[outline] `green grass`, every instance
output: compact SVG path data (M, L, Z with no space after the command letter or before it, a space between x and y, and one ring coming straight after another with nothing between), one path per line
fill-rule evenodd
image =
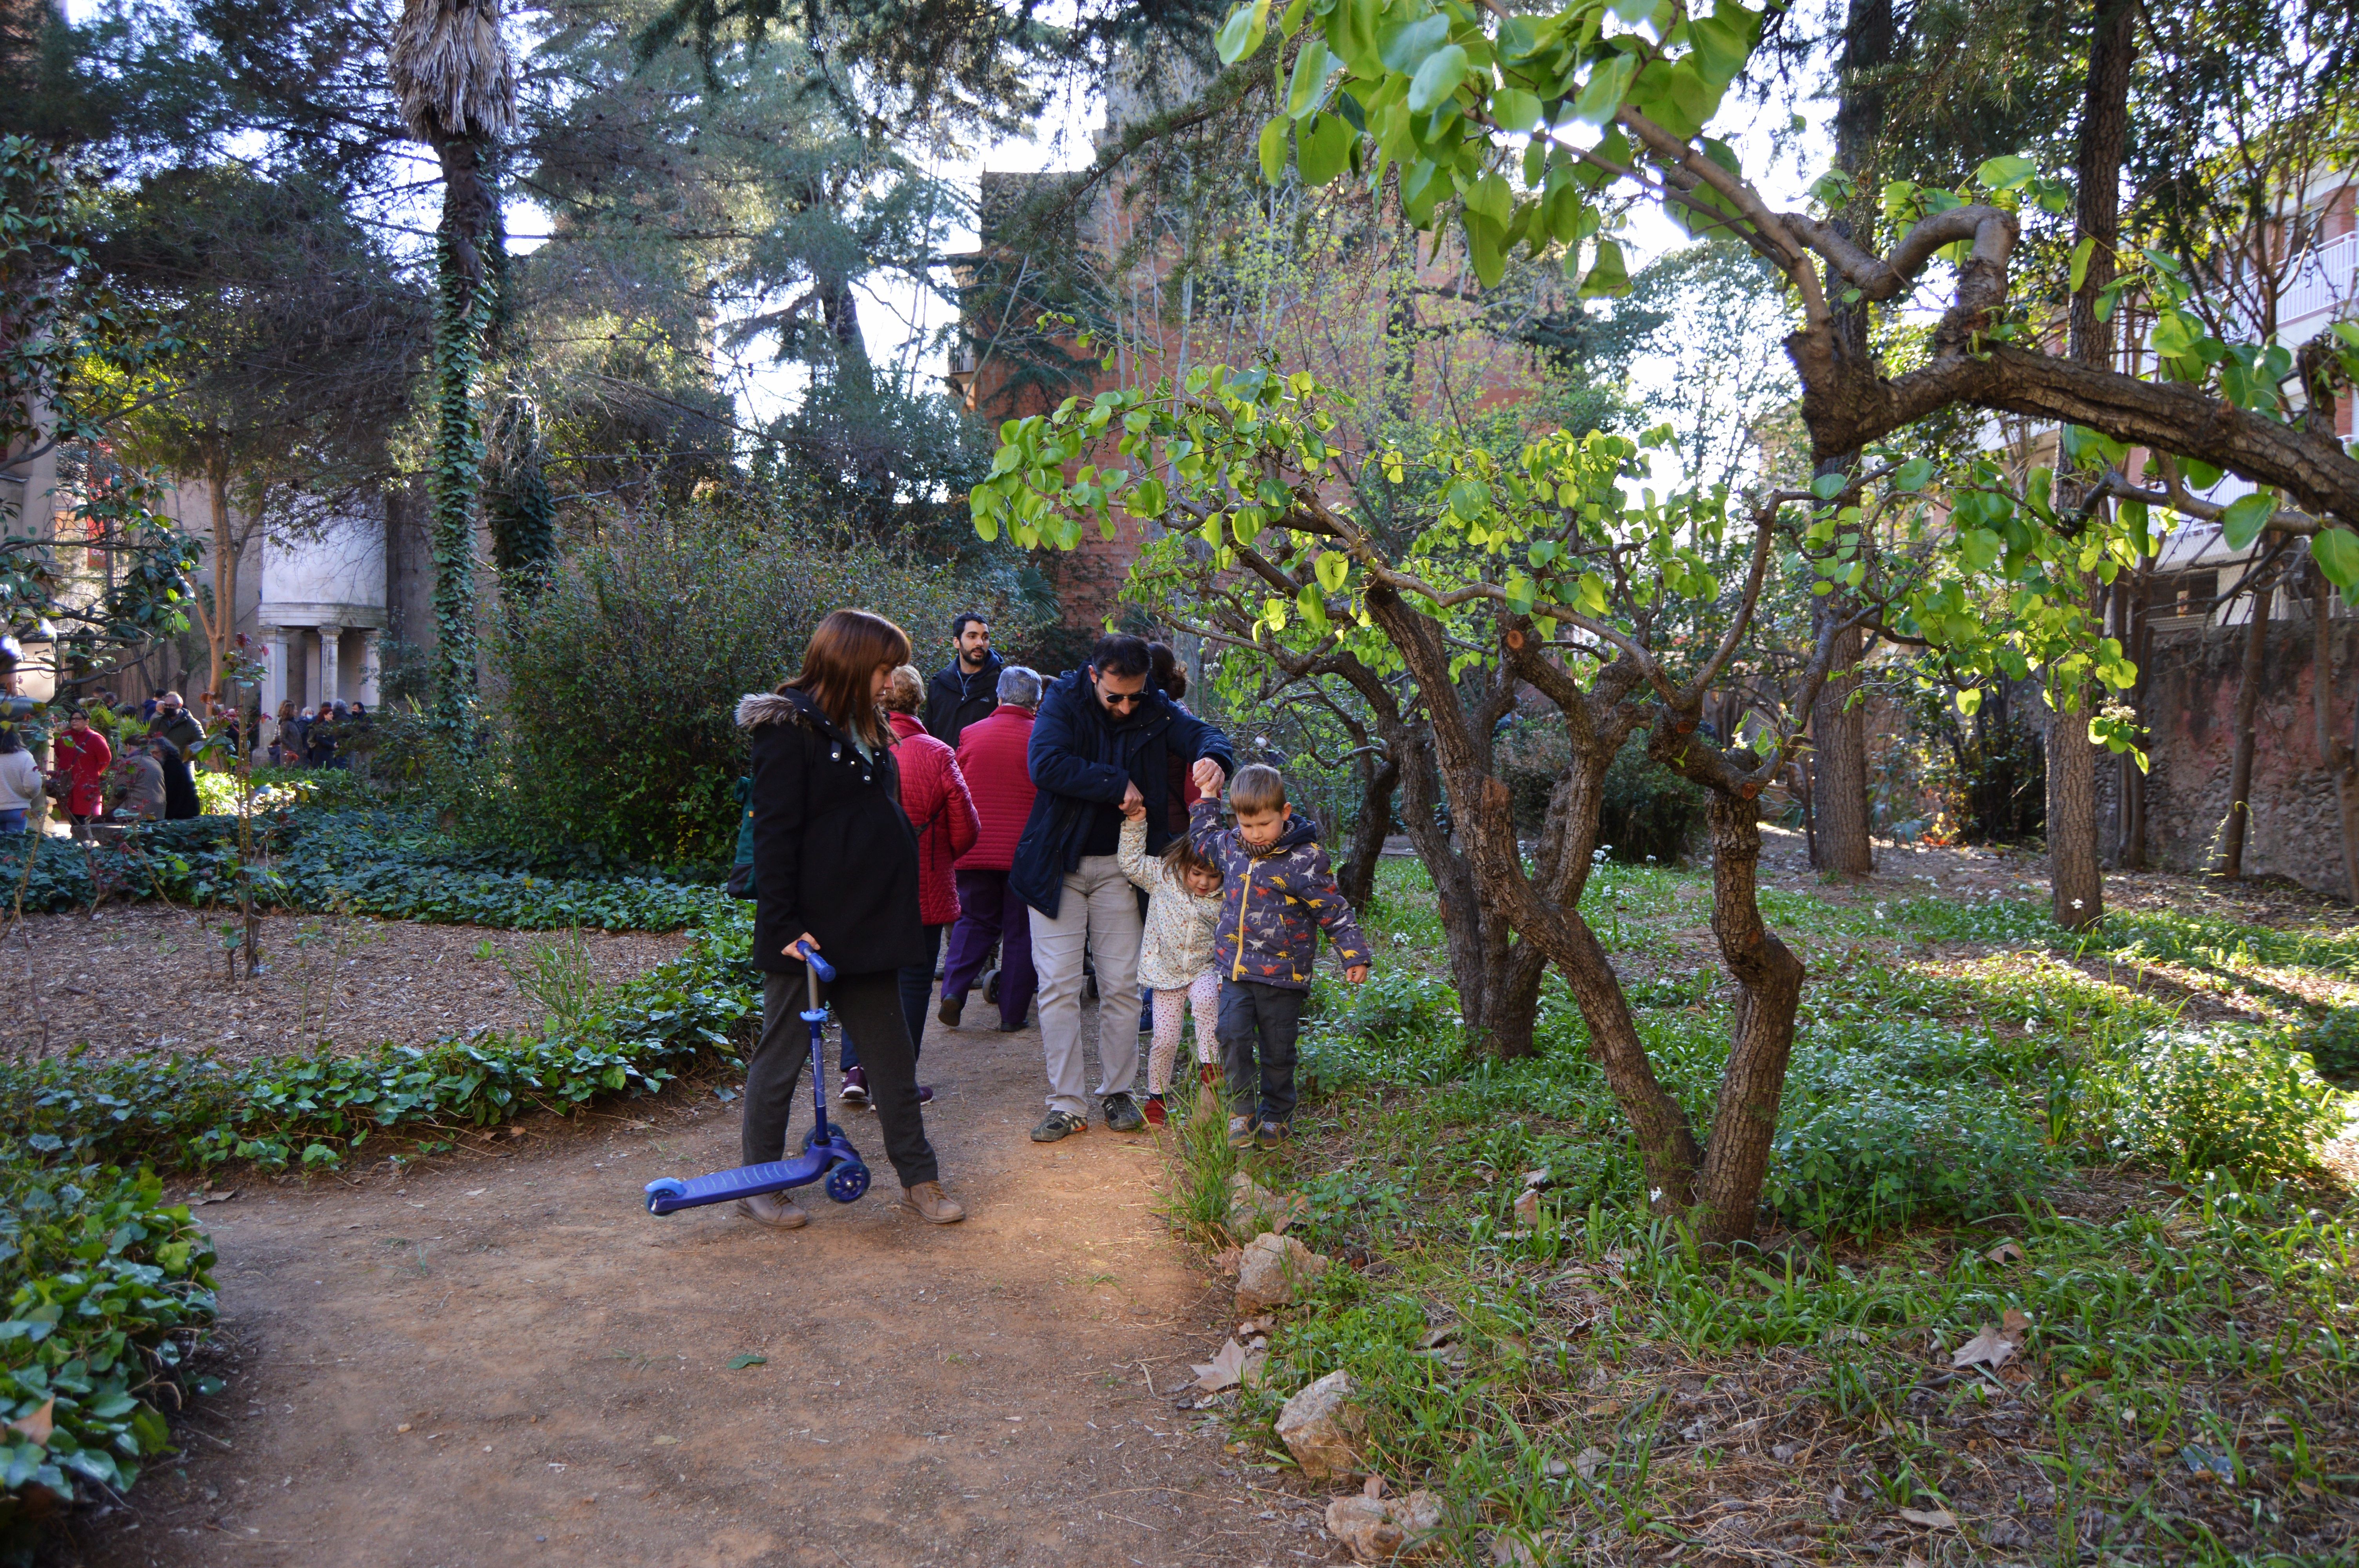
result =
M1711 1553L1836 1562L2329 1563L2359 1536L2359 1212L2320 1164L2321 1145L2349 1127L2354 1103L2317 1076L2349 1055L2356 935L2334 925L2284 931L2204 914L2116 914L2088 936L2060 932L2030 903L1766 894L1765 914L1811 967L1758 1246L1712 1255L1647 1210L1638 1161L1561 988L1544 996L1535 1059L1473 1062L1462 1054L1430 896L1415 866L1388 861L1365 916L1380 968L1357 991L1322 979L1303 1054L1313 1093L1290 1152L1256 1171L1311 1198L1295 1236L1366 1267L1329 1271L1317 1300L1278 1326L1267 1383L1240 1394L1233 1419L1268 1465L1289 1465L1270 1427L1287 1393L1339 1367L1367 1390L1370 1462L1397 1487L1434 1486L1450 1499L1451 1551L1475 1563L1508 1531L1567 1563L1711 1560ZM1583 910L1610 946L1664 1083L1701 1117L1724 1062L1729 988L1695 949L1709 914L1701 874L1610 866L1591 884ZM1953 1367L1951 1353L2014 1312L2027 1324L2003 1368ZM1516 1218L1526 1172L1548 1170L1538 1223ZM1949 1509L1962 1528L1930 1533L1899 1519L1899 1509Z

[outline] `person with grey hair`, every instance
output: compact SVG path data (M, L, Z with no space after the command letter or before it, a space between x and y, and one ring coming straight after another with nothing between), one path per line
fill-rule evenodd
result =
M958 1025L967 996L997 943L1001 949L997 1003L1003 1033L1022 1028L1037 990L1027 905L1007 885L1016 845L1031 810L1035 789L1028 772L1027 752L1042 683L1036 671L1022 665L1006 665L999 673L995 710L963 729L957 750L958 770L966 781L982 824L980 835L953 868L960 913L949 938L938 1018L947 1026Z

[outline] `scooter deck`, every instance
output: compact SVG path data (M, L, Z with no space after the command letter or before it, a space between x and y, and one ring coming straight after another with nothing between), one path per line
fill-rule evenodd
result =
M828 1196L840 1203L854 1202L868 1187L871 1176L857 1152L841 1135L826 1142L810 1145L796 1159L749 1165L689 1178L660 1178L646 1186L647 1210L654 1216L803 1186L825 1179Z

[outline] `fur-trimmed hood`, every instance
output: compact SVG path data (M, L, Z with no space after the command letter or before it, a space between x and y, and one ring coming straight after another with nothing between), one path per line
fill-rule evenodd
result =
M804 695L798 690L783 693L749 693L742 696L735 710L734 721L739 728L749 730L768 724L788 723L812 730L820 728L823 720Z

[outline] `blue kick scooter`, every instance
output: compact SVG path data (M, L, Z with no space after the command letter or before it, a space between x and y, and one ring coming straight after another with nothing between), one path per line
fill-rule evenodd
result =
M817 953L806 952L809 1007L799 1014L808 1026L812 1084L817 1115L800 1154L794 1159L745 1166L684 1180L668 1177L648 1183L645 1190L648 1212L658 1215L804 1186L824 1179L827 1196L842 1205L856 1201L870 1186L870 1172L841 1127L828 1120L823 1068L822 1026L827 1015L819 995L820 983L836 979L834 968Z

